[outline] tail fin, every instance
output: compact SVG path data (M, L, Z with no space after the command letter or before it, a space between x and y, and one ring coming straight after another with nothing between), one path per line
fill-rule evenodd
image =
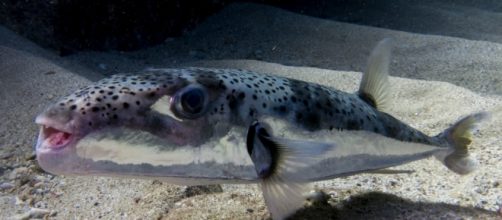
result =
M480 112L464 117L449 128L437 136L435 136L441 140L446 140L447 144L453 149L450 153L443 155L437 155L436 157L440 160L451 170L459 174L464 175L469 173L475 170L478 164L476 160L469 156L468 146L472 141L472 135L471 131L475 129L479 123L488 117L490 115L486 112Z

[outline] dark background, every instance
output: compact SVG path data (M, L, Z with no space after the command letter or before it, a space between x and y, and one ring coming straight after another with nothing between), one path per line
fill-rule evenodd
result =
M441 2L441 6L438 10L448 10L447 4L458 5L462 7L473 7L497 13L502 13L502 3L497 0L424 0L420 1L414 0L251 0L247 1L237 0L104 0L97 1L77 0L39 0L35 1L17 0L0 0L0 24L20 34L44 47L58 51L60 55L64 55L83 50L113 50L126 51L135 50L162 43L166 38L178 37L185 33L209 16L217 12L227 5L236 2L250 2L270 5L307 15L339 21L405 31L432 34L443 34L470 39L494 41L502 41L496 35L491 39L484 39L478 36L468 35L461 32L449 31L448 27L462 25L461 21L471 19L469 14L460 12L458 19L446 20L440 17L436 20L423 18L437 15L427 10L420 10L420 5ZM495 34L502 34L502 27L498 30L486 30L483 23L468 28L477 28L480 33L488 31ZM487 18L486 23L492 22L501 23L501 20ZM478 18L481 22L486 19Z

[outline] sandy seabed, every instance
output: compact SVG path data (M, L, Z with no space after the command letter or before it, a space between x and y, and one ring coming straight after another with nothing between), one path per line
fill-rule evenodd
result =
M0 105L2 121L0 128L0 219L47 217L54 219L263 219L270 217L260 193L255 185L230 185L202 187L177 186L157 181L95 177L66 177L47 174L38 168L33 150L38 128L33 122L35 116L60 97L107 75L144 69L148 67L205 66L221 68L239 68L279 75L322 84L346 91L356 91L368 54L377 42L386 37L393 37L395 46L391 65L392 103L389 113L428 134L432 135L440 132L462 116L479 111L492 111L492 118L475 134L472 152L480 162L480 167L474 174L459 176L449 171L433 158L407 164L396 168L402 170L415 170L410 174L366 174L314 183L313 187L323 190L330 197L326 204L309 204L295 215L295 219L398 219L437 218L502 219L502 147L502 45L494 42L469 40L454 37L418 34L343 23L304 16L270 7L251 4L233 4L211 17L181 38L166 40L165 44L135 52L83 52L61 58L1 27L0 29Z

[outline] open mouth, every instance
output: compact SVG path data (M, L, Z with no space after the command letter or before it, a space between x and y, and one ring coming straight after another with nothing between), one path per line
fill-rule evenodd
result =
M43 141L45 146L51 149L58 149L62 148L72 141L73 136L71 133L67 132L48 126L42 125L42 130L41 132Z
M73 140L75 135L71 130L68 123L66 123L63 125L54 120L52 120L46 117L40 116L36 118L36 123L41 126L38 140L37 149L47 149L54 150L61 149L68 145Z

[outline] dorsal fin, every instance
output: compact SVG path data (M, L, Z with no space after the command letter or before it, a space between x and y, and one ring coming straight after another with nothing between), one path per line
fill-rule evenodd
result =
M358 93L359 97L372 106L378 109L378 110L382 110L386 108L388 104L389 94L388 90L390 85L388 79L388 75L390 59L391 47L391 38L386 38L378 43L371 53L368 60L367 69L363 76Z

